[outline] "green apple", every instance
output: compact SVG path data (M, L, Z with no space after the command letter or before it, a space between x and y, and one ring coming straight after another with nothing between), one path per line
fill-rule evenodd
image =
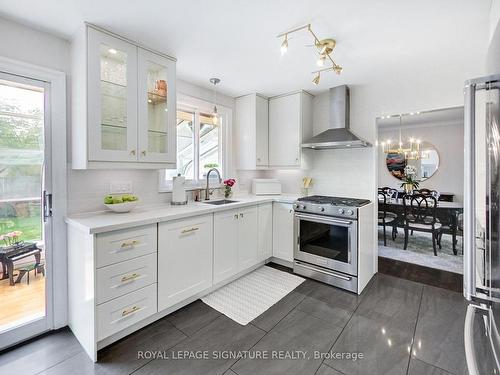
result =
M113 202L111 203L116 204L122 203L124 202L122 198L123 197L113 197Z
M123 202L128 202L132 201L132 195L128 194L124 194L126 195L122 195L122 198Z
M107 204L113 204L113 197L110 195L106 196L104 198L104 203Z

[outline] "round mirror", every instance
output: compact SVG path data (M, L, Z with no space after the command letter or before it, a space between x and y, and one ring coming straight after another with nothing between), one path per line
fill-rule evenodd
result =
M433 176L439 166L439 155L435 147L430 143L425 141L420 143L419 151L408 152L406 153L392 152L392 151L386 154L386 165L389 172L395 177L401 180L405 179L405 167L408 165L413 166L417 172L415 178L420 181L423 181Z

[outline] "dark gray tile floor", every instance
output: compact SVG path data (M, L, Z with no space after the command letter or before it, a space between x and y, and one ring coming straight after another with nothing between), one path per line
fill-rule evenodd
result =
M50 334L0 354L0 374L18 373L28 374L100 374L104 375L125 374L225 374L229 375L266 374L337 375L390 375L394 374L415 375L460 375L466 373L462 338L466 304L459 293L380 274L373 279L361 297L308 279L292 292L247 326L240 325L201 302L197 301L99 352L99 361L95 364L89 360L70 331L66 329ZM156 351L170 358L145 359L138 357L138 351Z

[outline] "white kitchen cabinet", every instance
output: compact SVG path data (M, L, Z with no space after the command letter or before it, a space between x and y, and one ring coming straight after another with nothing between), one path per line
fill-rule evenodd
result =
M258 209L256 205L251 207L246 207L239 210L238 227L238 271L240 272L255 265L259 262L258 255Z
M213 267L213 283L215 284L229 278L238 272L238 218L239 213L237 209L214 213L214 244Z
M273 202L273 257L289 262L293 262L294 234L294 213L292 204L287 203Z
M272 203L267 203L258 205L258 257L259 261L264 261L272 256L273 238L273 214Z
M176 66L175 61L142 48L138 48L138 55L138 156L138 160L143 162L176 164L176 90L175 86L176 80Z
M158 223L158 309L162 310L172 306L212 286L213 215L209 214L165 223Z
M92 360L97 361L97 350L133 331L133 326L141 323L157 313L157 223L94 234L77 225L68 224L68 323L72 331Z
M214 213L214 284L224 281L244 270L256 265L260 260L258 256L258 213L257 206L251 206Z
M242 170L253 170L263 168L267 168L269 163L269 145L268 141L269 133L269 106L268 99L258 94L249 94L235 99L235 120L234 124L235 142L237 152L236 159L236 168Z
M308 168L307 154L302 150L301 145L302 141L312 136L312 96L303 91L292 93L269 98L269 167L297 167Z
M72 161L74 169L99 168L160 168L175 167L176 159L176 128L175 59L152 51L122 37L91 25L87 24L76 35L71 45L72 87Z

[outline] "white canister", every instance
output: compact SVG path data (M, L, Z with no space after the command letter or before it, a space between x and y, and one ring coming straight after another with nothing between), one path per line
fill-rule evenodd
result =
M187 200L185 186L185 177L179 174L178 176L174 177L173 176L172 193L172 199L171 204L174 205L180 205L187 204Z

